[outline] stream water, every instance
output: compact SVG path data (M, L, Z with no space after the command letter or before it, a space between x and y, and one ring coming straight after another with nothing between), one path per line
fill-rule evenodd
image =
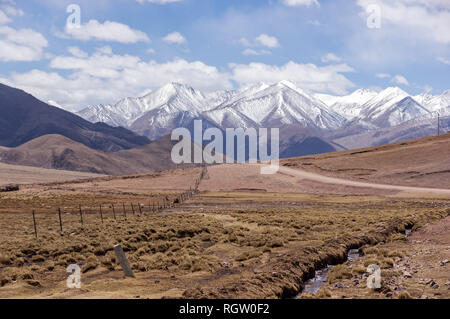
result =
M315 293L326 283L328 274L329 272L335 265L327 265L326 267L316 271L315 276L315 277L305 282L304 287L300 294L309 293ZM356 259L360 257L358 250L359 249L351 249L350 251L349 249L347 256L347 260L352 260Z
M405 237L408 237L409 235L412 231L412 229L405 229Z
M304 287L300 294L296 297L298 298L301 294L308 293L315 293L320 290L320 289L326 282L329 271L336 265L327 265L327 266L315 272L315 277L305 282ZM356 259L360 257L358 249L352 249L348 251L347 260L352 260ZM407 238L413 230L409 228L410 229L406 229L404 234Z

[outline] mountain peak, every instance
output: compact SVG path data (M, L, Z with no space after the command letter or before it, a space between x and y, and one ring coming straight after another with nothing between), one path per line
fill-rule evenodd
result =
M287 80L281 80L283 81L279 81L276 85L277 86L284 86L292 89L297 90L297 88L295 84Z

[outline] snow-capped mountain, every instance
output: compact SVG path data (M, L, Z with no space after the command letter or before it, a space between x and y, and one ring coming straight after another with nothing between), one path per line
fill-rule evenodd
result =
M415 118L427 116L433 111L442 105L443 108L445 104L445 94L439 97L427 96L421 96L421 100L417 97L413 98L409 94L397 87L390 87L378 93L374 91L361 89L356 91L350 95L341 97L335 97L324 95L317 95L317 97L322 99L327 102L331 109L353 123L357 124L368 129L372 129L395 126ZM419 102L425 100L429 101L427 107ZM444 108L447 108L449 104Z
M204 114L204 116L221 127L241 127L245 128L252 127L277 127L290 124L300 124L307 128L330 129L339 128L346 119L330 110L324 103L303 91L295 87L295 85L287 81L283 81L270 86L261 84L248 88L229 101Z
M388 127L395 126L415 118L429 114L430 112L417 102L404 91L397 87L389 87L381 92L364 104L362 106L362 110L358 117L364 121L377 125L379 127Z
M447 90L442 94L434 96L426 93L419 95L413 97L418 103L422 105L430 111L433 112L437 112L444 113L448 114L448 109L450 105L450 90Z
M294 125L308 128L317 133L339 131L339 137L347 134L396 126L414 119L427 118L431 119L437 116L438 111L442 116L450 115L450 90L436 96L424 94L413 97L398 87L390 87L378 93L372 90L360 89L346 96L336 96L321 94L309 94L286 80L274 84L258 83L236 90L203 93L187 85L172 83L138 98L126 98L113 105L99 105L86 108L77 114L92 122L103 122L115 126L122 126L153 139L169 134L175 127L189 127L194 119L202 119L210 126L215 126L220 128L279 127L286 125Z
M375 91L367 89L360 89L347 96L334 96L322 94L316 94L315 96L320 100L321 100L330 107L330 109L344 117L348 120L352 120L360 114L363 108L363 105L369 101L377 96L377 94Z

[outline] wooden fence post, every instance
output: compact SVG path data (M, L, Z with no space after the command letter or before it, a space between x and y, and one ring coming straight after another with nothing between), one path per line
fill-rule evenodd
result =
M126 212L125 203L123 203L123 212L126 219Z
M36 239L38 237L37 232L37 228L35 216L35 211L32 212L34 227L35 235Z
M102 206L100 203L100 207L98 208L100 208L99 212L100 212L101 221L103 224L103 217L102 210Z
M82 208L80 204L79 206L80 220L82 227L84 223L83 221Z
M59 221L60 225L60 232L63 233L63 228L62 221L61 210L62 209L58 208Z
M140 215L142 215L142 208L140 203L138 203Z
M120 263L126 277L130 277L134 278L135 276L128 261L122 248L121 245L115 245L114 248L115 253Z
M116 220L116 217L114 204L112 204L112 207L114 220Z
M131 203L132 211L133 215L135 215L135 212L133 203Z

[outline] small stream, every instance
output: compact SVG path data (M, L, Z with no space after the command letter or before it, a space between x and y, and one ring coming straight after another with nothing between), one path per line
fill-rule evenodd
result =
M327 265L327 266L315 272L315 277L305 282L304 286L301 292L296 298L299 298L300 295L306 293L315 293L320 290L320 289L326 282L329 271L336 265ZM347 261L355 260L360 257L358 249L350 249L347 254ZM404 234L406 238L411 234L412 230L411 228L406 228Z
M326 283L328 274L329 272L335 265L327 265L326 267L316 271L315 276L315 277L305 282L304 287L300 294L309 293L315 293ZM359 249L351 249L350 251L349 249L347 256L347 260L352 260L356 259L360 257L358 250Z

